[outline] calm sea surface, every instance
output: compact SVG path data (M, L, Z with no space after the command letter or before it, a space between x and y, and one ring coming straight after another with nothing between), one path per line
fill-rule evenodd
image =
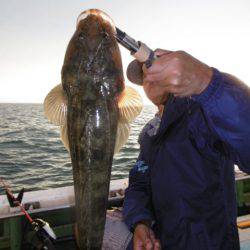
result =
M69 155L60 140L59 128L49 123L43 115L43 104L0 104L0 176L11 185L12 190L16 191L24 186L26 190L36 190L71 185L73 184L72 175L72 169ZM138 155L139 147L137 141L139 133L145 123L153 117L156 110L153 106L145 106L141 114L134 122L131 126L131 133L128 141L123 147L121 151L114 158L112 170L112 179L124 178L128 176L129 169L132 167Z

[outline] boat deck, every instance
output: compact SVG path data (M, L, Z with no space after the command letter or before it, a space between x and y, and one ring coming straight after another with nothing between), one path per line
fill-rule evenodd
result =
M74 195L73 186L45 190L24 193L23 205L26 207L33 218L42 218L52 226L58 239L56 245L56 249L77 249L74 237L74 223L75 219L74 212ZM30 249L26 246L22 246L22 242L30 243L34 237L34 233L30 229L29 225L24 217L20 212L18 208L10 208L5 195L0 195L0 250L5 250L9 249L13 250L24 249ZM241 204L246 204L250 207L250 176L243 173L237 170L235 174L237 185L238 206ZM128 181L127 179L123 179L119 180L111 181L109 200L109 207L117 206L121 206L125 188L127 187ZM250 250L250 211L246 215L238 217L238 223L244 223L244 228L239 228L239 233L242 250Z
M245 228L241 229L242 228L238 228L240 240L241 250L249 250L250 248L250 225ZM241 222L250 222L250 215L245 215L247 216L242 216L238 217L237 221L238 223Z

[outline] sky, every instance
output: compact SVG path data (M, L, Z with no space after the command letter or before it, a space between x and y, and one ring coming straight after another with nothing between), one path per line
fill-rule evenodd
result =
M0 0L0 102L42 103L47 93L56 85L60 83L60 74L67 45L75 30L76 20L79 14L86 9L93 8L101 9L111 16L117 26L134 38L143 42L153 49L162 48L175 51L184 50L205 63L222 71L230 73L235 75L250 86L250 65L249 61L250 55L250 0L244 0L164 0L98 0L85 1L71 0ZM129 62L133 59L127 50L121 48L124 72ZM149 103L140 87L135 86L142 93L145 104ZM126 79L128 86L132 84Z

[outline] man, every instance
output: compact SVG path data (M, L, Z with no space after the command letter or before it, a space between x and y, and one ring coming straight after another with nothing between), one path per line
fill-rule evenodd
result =
M143 87L149 99L156 105L165 105L159 128L155 133L149 133L152 127L146 127L140 141L141 148L139 157L129 176L129 186L126 191L123 212L124 220L128 227L133 233L133 249L197 250L218 249L239 249L239 242L236 221L237 214L236 207L234 172L234 164L238 165L240 169L246 172L250 172L250 92L249 88L233 76L221 72L204 64L183 51L174 52L163 50L158 50L154 53L159 57L149 69L143 68L144 75ZM169 92L175 97L170 98Z

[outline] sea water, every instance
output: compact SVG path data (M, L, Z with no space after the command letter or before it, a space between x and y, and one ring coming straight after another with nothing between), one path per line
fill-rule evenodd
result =
M73 185L72 168L69 154L64 147L60 139L60 132L59 127L50 124L43 114L43 104L0 104L0 177L4 179L11 187L13 191L17 191L23 187L27 190L38 190L64 186ZM145 124L153 117L157 109L153 106L145 106L141 113L131 125L131 133L129 139L118 154L114 156L111 179L116 179L128 177L129 170L133 167L139 152L138 135Z

